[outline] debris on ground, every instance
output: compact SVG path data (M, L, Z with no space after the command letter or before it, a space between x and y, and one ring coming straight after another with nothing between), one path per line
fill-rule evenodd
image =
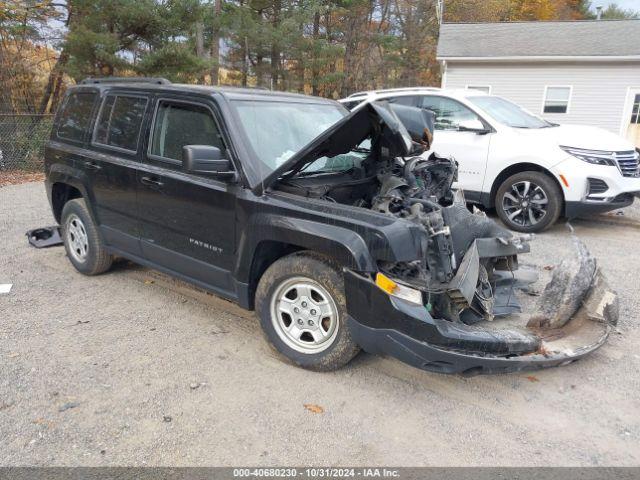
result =
M12 287L12 284L0 284L0 294L5 294L9 293Z
M318 414L324 413L324 408L318 405L314 404L303 404L304 408L313 413Z
M77 402L67 402L59 407L58 410L60 412L64 412L64 411L78 407L80 404Z
M536 376L530 375L525 377L526 379L533 383L535 382L539 382L540 381Z
M30 245L36 248L46 248L56 246L63 245L63 241L61 237L60 228L57 224L56 226L43 227L30 230L25 233L28 238L28 241Z
M163 422L168 423L170 423L172 421L172 417L170 416L163 416Z
M575 234L572 238L575 248L575 254L564 259L553 272L551 281L545 287L540 304L540 313L532 317L527 326L542 328L561 328L569 321L581 305L584 298L591 286L597 270L595 258L591 255L586 246Z
M48 429L54 428L55 424L53 421L45 419L41 417L39 417L32 421L33 424L40 425L45 427Z

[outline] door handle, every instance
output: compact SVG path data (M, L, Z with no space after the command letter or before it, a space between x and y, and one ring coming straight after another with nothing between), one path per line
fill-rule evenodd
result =
M158 187L160 187L164 185L164 183L154 178L145 176L140 179L142 184L149 186Z
M91 170L96 171L101 169L102 167L96 163L94 162L85 162L84 164L84 168L88 170Z

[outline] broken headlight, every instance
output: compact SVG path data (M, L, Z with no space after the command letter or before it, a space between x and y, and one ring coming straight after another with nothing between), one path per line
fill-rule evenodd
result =
M561 149L567 153L579 159L592 164L613 166L617 166L613 157L613 152L607 151L591 150L575 148L564 146L560 146Z
M378 272L376 275L375 282L378 287L390 295L418 305L424 305L423 296L421 291L399 283L388 277L382 273Z

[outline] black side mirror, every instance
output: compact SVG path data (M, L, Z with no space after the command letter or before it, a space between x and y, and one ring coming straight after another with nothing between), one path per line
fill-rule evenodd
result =
M481 121L477 119L470 119L461 121L458 125L458 131L465 132L470 132L475 133L479 135L483 135L489 133L489 131Z
M222 152L218 147L206 145L184 145L182 153L183 168L186 172L200 174L209 174L229 176L236 176L230 160L223 158Z

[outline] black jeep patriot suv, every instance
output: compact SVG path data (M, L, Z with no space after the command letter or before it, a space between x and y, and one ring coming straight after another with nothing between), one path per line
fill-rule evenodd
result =
M580 300L572 310L554 311L552 299L558 297L558 280L549 295L555 295L533 324L493 321L504 316L518 316L521 309L514 292L527 280L517 275L517 255L529 250L527 239L513 235L478 212L471 214L464 206L464 198L450 189L458 171L455 161L429 152L433 117L423 110L374 102L350 112L334 101L307 96L258 90L179 85L160 79L111 79L88 79L69 89L57 114L45 155L46 188L55 218L59 222L68 258L79 272L91 276L107 271L116 255L165 272L257 311L266 338L287 358L306 369L327 370L345 365L361 348L374 353L389 354L415 366L433 371L478 373L510 371L569 363L602 345L615 318L614 298L600 279L571 291ZM594 260L585 254L586 273L597 279ZM577 344L566 337L580 329ZM555 335L543 333L550 324Z

